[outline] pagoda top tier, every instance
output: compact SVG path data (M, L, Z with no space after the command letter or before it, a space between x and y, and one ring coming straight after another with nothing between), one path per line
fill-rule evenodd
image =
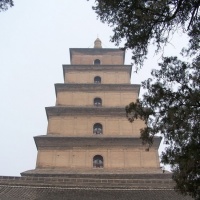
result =
M100 39L98 38L97 38L94 43L94 48L102 48L102 44L100 43L102 43Z
M125 57L125 50L117 48L102 48L101 44L101 40L98 38L97 38L94 43L94 48L70 48L70 63L73 65L124 65Z

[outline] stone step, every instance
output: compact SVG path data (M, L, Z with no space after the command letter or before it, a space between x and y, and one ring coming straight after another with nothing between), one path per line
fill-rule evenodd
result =
M0 178L0 185L17 185L36 186L40 185L45 186L59 187L57 186L64 187L86 187L86 188L90 187L94 188L99 187L113 188L111 187L128 188L172 188L174 187L174 183L171 179L166 177L162 179L160 178L156 179L155 177L153 178L146 177L140 178L141 179L135 177L129 178L121 177L99 177L95 176L81 177L48 177L15 177L3 176L1 177Z

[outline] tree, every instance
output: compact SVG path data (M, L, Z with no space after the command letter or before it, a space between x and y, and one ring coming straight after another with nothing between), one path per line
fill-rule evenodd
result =
M166 151L162 153L160 161L171 166L173 173L173 178L176 183L176 187L181 193L190 195L197 199L200 199L200 56L199 52L200 36L200 19L199 12L200 0L110 0L95 0L96 4L93 8L102 22L106 22L113 27L114 34L110 40L118 45L125 39L124 49L131 49L133 54L132 59L137 66L141 67L148 53L148 48L150 44L156 45L156 52L160 52L169 41L169 36L175 33L179 29L189 36L189 45L183 49L182 54L193 58L191 63L184 62L175 57L163 58L163 62L159 64L160 70L152 70L152 77L142 83L142 87L147 91L142 98L131 104L126 107L127 117L131 122L138 118L144 120L146 124L145 128L141 130L141 137L144 144L151 146L155 135L159 133L164 137L167 144Z
M14 4L12 0L0 0L0 12L3 11L7 10L10 5L10 7L14 6Z
M132 103L126 107L127 117L132 123L135 119L139 118L145 121L146 127L141 130L141 137L144 144L148 144L151 148L155 134L159 133L163 135L167 144L166 151L162 153L162 163L171 165L173 173L173 178L176 183L176 189L178 189L184 194L189 194L198 199L200 199L200 190L197 189L200 185L200 91L200 57L191 65L179 60L175 57L170 58L164 58L164 62L159 64L161 68L160 70L153 70L152 73L153 78L150 78L146 81L142 83L143 87L148 90L143 96L142 100L138 99L136 103Z
M156 53L157 52L162 49L163 45L167 45L170 35L177 31L177 29L181 29L191 37L191 42L194 40L193 36L188 34L193 30L195 24L199 23L200 19L199 16L199 12L200 0L132 0L95 0L96 4L93 8L102 22L107 22L113 29L114 34L110 40L118 45L124 38L125 42L124 49L131 49L133 54L132 59L136 65L142 66L144 60L148 52L148 45L154 43L157 47Z

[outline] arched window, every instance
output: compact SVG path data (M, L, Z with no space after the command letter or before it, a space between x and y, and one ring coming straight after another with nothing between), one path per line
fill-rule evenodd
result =
M103 128L101 124L100 123L96 123L95 125L94 123L93 130L93 134L103 134Z
M102 99L100 98L95 98L94 101L94 106L99 107L103 106L102 105Z
M103 157L100 155L95 155L93 158L93 167L96 168L103 168L104 164L103 161Z
M94 65L100 65L101 63L99 59L95 59L94 61Z
M101 83L101 77L97 76L95 77L94 78L94 83L98 84Z

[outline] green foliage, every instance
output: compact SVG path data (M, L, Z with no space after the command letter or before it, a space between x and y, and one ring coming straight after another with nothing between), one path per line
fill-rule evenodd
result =
M14 6L14 4L12 0L0 0L0 13L2 11L6 11L10 5L10 7Z
M191 65L181 61L174 57L168 57L163 59L163 63L159 63L161 70L152 70L152 78L142 83L142 85L147 91L143 96L142 100L138 99L136 103L132 103L126 107L127 117L131 122L138 118L145 120L146 126L141 132L141 137L144 143L149 145L149 148L152 145L154 136L158 133L162 134L164 136L167 143L166 151L162 153L161 163L168 164L172 167L173 174L173 178L177 183L176 188L180 190L182 193L191 195L197 199L200 199L200 190L197 189L200 185L200 57L197 58Z
M174 33L177 29L181 29L191 37L191 43L195 44L194 37L196 24L199 23L199 9L200 1L198 0L129 0L95 0L96 4L93 8L102 22L107 22L113 29L114 34L110 40L118 45L124 38L125 42L124 48L132 49L133 54L132 59L136 65L142 66L144 60L148 52L148 47L150 43L156 44L157 48L156 52L162 49L163 46L167 44L169 37L169 35Z

